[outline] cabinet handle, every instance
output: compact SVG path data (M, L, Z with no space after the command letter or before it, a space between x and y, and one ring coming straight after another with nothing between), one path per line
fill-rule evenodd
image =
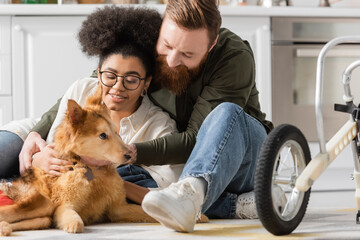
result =
M21 25L15 25L14 28L14 30L19 32L23 30L22 29Z
M360 52L359 49L333 49L328 52L327 57L352 57L357 58L360 56ZM299 57L318 57L319 53L320 53L321 49L296 49L296 56Z

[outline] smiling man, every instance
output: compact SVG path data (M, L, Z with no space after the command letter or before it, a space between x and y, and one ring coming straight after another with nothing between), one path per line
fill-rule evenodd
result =
M255 80L255 64L253 54L248 42L226 29L221 29L221 19L217 0L169 0L164 16L157 45L157 62L153 80L148 90L148 97L172 116L176 121L179 132L155 140L133 144L128 148L132 149L131 158L134 165L152 165L185 164L178 181L158 191L150 191L145 197L142 204L144 210L165 226L177 231L188 232L193 231L196 220L200 213L204 213L211 218L257 218L253 191L256 161L261 145L267 134L273 127L271 122L265 120L265 114L261 112ZM57 106L53 107L33 129L33 133L24 141L28 149L23 150L22 165L31 166L31 161L24 164L24 156L30 157L41 148L40 135L45 138L52 123L52 116L56 115ZM146 170L132 173L134 179L149 178L142 173Z
M173 115L177 122L180 133L156 142L166 145L163 149L169 158L164 159L159 155L149 152L155 150L147 143L136 144L138 156L137 162L146 154L150 156L148 160L159 164L163 161L175 163L186 162L179 181L160 191L152 191L145 196L142 205L145 211L165 226L181 232L192 232L199 213L203 213L212 218L257 218L253 189L255 169L258 152L267 132L271 130L272 124L265 120L265 116L260 109L255 81L255 65L252 51L248 43L227 29L220 29L221 21L217 0L170 0L166 9L157 45L158 61L154 79L160 91L153 85L150 95L154 101Z

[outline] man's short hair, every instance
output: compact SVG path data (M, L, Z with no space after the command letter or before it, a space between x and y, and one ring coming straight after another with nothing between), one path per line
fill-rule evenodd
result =
M202 28L206 28L208 30L210 42L209 45L213 43L219 33L220 27L222 22L220 13L218 8L219 4L219 0L169 0L165 12L165 17L168 17L178 25L186 29L194 30Z

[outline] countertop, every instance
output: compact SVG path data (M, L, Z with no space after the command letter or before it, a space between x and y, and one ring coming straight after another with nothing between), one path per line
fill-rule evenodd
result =
M342 8L320 7L315 8L295 7L274 7L268 8L257 6L220 6L220 11L223 16L235 16L258 17L269 17L280 16L289 17L326 17L360 17L360 8ZM93 4L61 4L63 5L54 4L0 4L0 15L50 15L87 15L94 11L97 8L104 6L105 5ZM164 11L166 5L158 4L147 4L145 6L155 8L162 12ZM131 6L144 6L137 4ZM130 5L122 5L126 7Z

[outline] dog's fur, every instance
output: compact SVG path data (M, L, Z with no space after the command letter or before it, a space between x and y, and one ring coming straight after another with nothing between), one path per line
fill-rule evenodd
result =
M116 128L110 118L108 110L101 100L101 87L99 86L96 93L88 98L86 105L82 109L74 100L69 100L67 112L62 124L57 128L55 136L55 150L59 153L58 158L74 162L74 166L69 166L70 170L57 177L46 173L38 168L31 168L26 174L10 184L2 183L0 189L6 195L13 199L14 204L0 207L0 235L10 235L12 231L23 230L43 229L53 226L71 233L83 232L85 225L100 222L155 222L155 220L143 212L141 206L127 203L123 181L116 171L115 166L125 162L124 155L128 149L116 132ZM80 156L84 156L111 161L115 164L99 167L86 166L81 161Z

